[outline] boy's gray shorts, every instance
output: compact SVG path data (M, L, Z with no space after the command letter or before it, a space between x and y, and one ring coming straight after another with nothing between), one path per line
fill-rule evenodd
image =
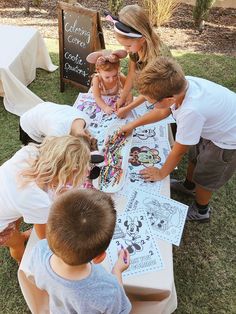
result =
M236 168L236 149L223 149L217 146L209 140L201 139L199 143L190 147L189 154L189 160L195 164L196 164L193 175L193 181L201 186L207 190L211 191L215 191L221 187L230 179L234 172Z

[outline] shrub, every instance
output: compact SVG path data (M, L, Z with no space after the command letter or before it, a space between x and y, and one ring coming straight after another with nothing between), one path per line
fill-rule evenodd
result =
M196 2L195 6L193 10L193 16L195 23L196 26L199 27L200 27L203 22L203 21L207 20L209 12L210 9L215 1L216 0L196 0Z
M122 7L123 6L123 2L125 1L122 0L109 0L108 3L109 11L114 15L118 15L118 13Z
M180 2L180 0L142 0L143 4L143 5L147 11L152 25L155 26L159 26L168 22L171 18L175 9L177 8Z

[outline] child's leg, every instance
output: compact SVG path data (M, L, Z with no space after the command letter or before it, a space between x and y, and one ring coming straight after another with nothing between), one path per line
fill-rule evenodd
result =
M204 220L209 219L210 215L210 207L208 206L213 192L217 190L221 187L230 179L234 172L236 168L236 150L227 149L223 149L217 146L209 140L201 140L199 147L199 152L196 160L197 162L193 174L193 180L196 184L195 193L195 202L190 206L187 218L190 220Z
M212 192L198 185L196 185L195 191L196 193L195 200L197 204L202 205L208 205L210 201L212 194Z
M193 181L193 175L196 164L194 163L189 160L186 176L187 177L183 180L170 179L170 185L171 189L177 192L183 193L189 196L195 197L195 188L196 186L194 182Z
M18 230L18 232L16 231L11 238L5 245L5 246L9 247L10 253L13 259L14 258L18 263L20 262L22 258L24 253L25 247L24 242L25 244L25 238Z
M193 175L196 164L190 161L189 160L188 164L186 176L186 178L189 182L193 182Z
M9 247L10 253L13 258L19 263L21 260L22 259L25 248L26 234L19 231L21 220L18 220L17 222L16 231L15 229L8 241L5 242L4 246L5 246Z

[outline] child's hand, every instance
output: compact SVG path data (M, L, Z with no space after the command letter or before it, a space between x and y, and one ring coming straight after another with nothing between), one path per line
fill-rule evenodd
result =
M117 110L125 105L125 102L120 98L119 98L116 103L115 105L115 109Z
M161 172L161 169L159 169L155 167L148 167L150 168L146 168L140 171L139 174L141 174L142 178L146 181L152 182L156 181L160 181L164 179L164 178Z
M122 135L126 137L130 134L132 133L133 129L132 125L130 124L132 123L128 123L128 124L123 126L119 129L118 134Z
M130 264L130 256L128 250L122 248L119 252L118 259L115 264L112 271L114 274L117 273L121 273L127 269L129 269L128 268Z
M107 114L109 115L113 113L114 111L114 109L112 107L108 106L107 106L103 108L103 111Z
M119 108L116 112L116 114L120 119L121 117L121 119L126 117L130 111L131 110L127 107L123 107Z

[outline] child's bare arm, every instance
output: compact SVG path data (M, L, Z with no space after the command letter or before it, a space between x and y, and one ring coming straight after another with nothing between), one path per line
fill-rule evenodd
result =
M84 120L81 118L77 118L79 119L75 119L72 124L71 129L71 130L70 134L74 136L78 136L80 135L87 136L85 128L86 124Z
M114 111L112 107L108 106L104 101L101 96L101 92L99 86L99 78L95 76L93 79L92 84L92 89L93 95L97 104L105 113L110 114Z
M173 147L164 164L161 169L159 169L155 167L151 167L141 170L140 173L146 182L147 181L158 181L162 180L172 172L179 163L186 152L188 151L189 147L188 145L183 145L177 142L175 142Z
M122 107L119 108L116 112L117 116L120 118L125 118L130 111L135 108L142 104L145 100L146 100L144 96L140 95L138 97L126 106Z
M134 128L144 125L152 123L157 122L169 116L171 112L172 111L168 108L169 109L154 109L149 112L148 113L129 123L120 128L120 133L122 133L126 136L130 134Z
M126 100L129 94L130 93L133 86L133 83L136 73L135 74L136 66L135 62L134 62L130 60L129 63L129 69L128 74L126 78L125 83L121 96L117 102L116 104L116 108L117 110L121 107L126 103Z
M121 249L118 256L118 259L114 266L112 270L112 272L116 277L118 281L121 286L123 285L122 278L122 272L128 268L130 264L130 257L129 252L125 249Z
M34 227L37 235L39 239L43 239L46 238L46 224L34 224Z

